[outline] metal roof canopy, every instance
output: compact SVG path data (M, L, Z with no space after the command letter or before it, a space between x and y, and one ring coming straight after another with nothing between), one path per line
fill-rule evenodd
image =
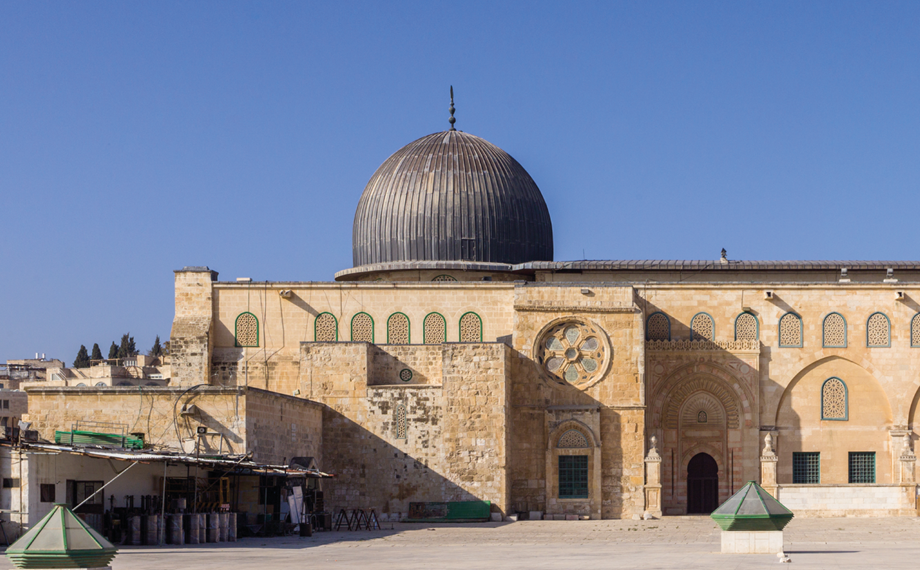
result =
M75 446L29 442L21 442L21 448L26 451L35 451L53 453L65 453L103 459L110 459L143 463L157 463L170 462L180 464L223 469L239 474L275 475L288 477L329 478L335 476L315 469L304 469L281 465L261 464L248 460L249 454L242 456L225 455L218 457L200 457L172 452L139 451L121 450L116 451L99 447Z

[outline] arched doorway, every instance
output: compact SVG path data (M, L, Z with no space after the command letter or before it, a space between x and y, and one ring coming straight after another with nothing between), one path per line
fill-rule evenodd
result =
M687 470L687 487L688 493L687 514L709 514L718 507L718 466L713 457L705 453L699 453L690 460Z

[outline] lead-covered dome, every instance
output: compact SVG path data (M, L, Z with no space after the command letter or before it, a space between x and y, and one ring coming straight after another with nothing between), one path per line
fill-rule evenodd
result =
M552 227L549 212L539 189L525 169L510 155L482 138L460 131L451 130L425 136L405 146L388 158L371 177L359 201L353 227L353 260L356 267L372 264L419 261L470 261L514 264L531 261L548 261L553 259Z

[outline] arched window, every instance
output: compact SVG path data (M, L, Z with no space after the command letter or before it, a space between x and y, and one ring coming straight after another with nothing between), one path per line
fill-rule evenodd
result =
M759 324L756 316L749 312L743 312L735 319L735 341L755 341L759 339Z
M355 342L363 342L374 343L374 325L372 317L364 312L355 314L351 321L351 340Z
M655 312L648 317L646 325L646 340L671 340L670 322L668 317L663 312Z
M407 411L405 405L400 404L395 407L394 413L395 435L396 439L407 439Z
M790 312L783 315L779 322L779 347L803 347L803 338L802 321L799 315Z
M446 342L446 322L444 317L438 313L432 312L427 315L423 322L423 340L424 344L440 344Z
M870 316L867 322L867 347L890 347L890 322L887 316L880 312L876 312Z
M705 313L698 313L691 319L691 340L715 340L715 331L714 322L711 316Z
M325 312L317 315L315 322L315 342L335 342L338 340L337 321L331 313Z
M459 281L454 277L446 274L442 274L433 278L431 282L455 282Z
M471 312L467 312L461 316L459 323L459 336L460 342L482 342L482 321L478 314Z
M259 347L259 327L257 318L251 313L245 312L238 315L235 324L235 345L238 347Z
M911 321L911 347L920 347L920 313L916 314Z
M394 313L389 318L387 322L387 344L410 344L410 323L408 317L402 313Z
M833 377L826 380L822 386L821 393L821 420L831 420L846 421L848 418L848 401L847 388L845 384L840 378Z
M570 429L561 435L557 442L557 448L564 449L574 449L587 448L589 447L587 439L583 433L575 429Z
M823 322L823 330L822 334L823 340L822 346L828 348L845 348L847 345L847 326L845 318L840 314L836 312L832 312L826 316Z
M706 412L707 411L701 410L698 412L697 421L699 423L708 423L708 416Z

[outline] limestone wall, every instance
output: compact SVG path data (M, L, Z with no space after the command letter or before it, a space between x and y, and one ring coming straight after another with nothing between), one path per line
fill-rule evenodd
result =
M780 485L778 493L778 499L797 516L812 517L860 516L917 516L916 485Z
M740 365L756 371L753 419L756 428L773 433L779 459L778 476L780 483L792 483L792 453L798 451L820 451L822 483L846 483L848 451L875 451L877 483L892 483L892 448L899 450L908 427L914 425L920 379L914 371L920 367L920 349L911 346L911 323L919 308L920 291L915 284L881 284L881 276L874 285L863 282L812 284L652 284L636 288L645 316L660 311L669 316L673 340L689 340L692 317L702 311L712 316L715 326L715 339L721 343L733 343L735 318L747 307L757 318L760 346L758 362L750 362L727 348L719 358L728 363L734 356L738 363L732 375L743 384L747 381ZM848 418L844 421L821 420L821 386L830 377L841 377L848 389ZM867 319L875 312L883 312L891 322L890 347L867 348ZM790 311L802 316L802 347L779 347L779 320ZM836 311L846 319L846 348L824 348L824 318ZM660 358L672 356L663 353L649 355L649 389L655 390L656 375L667 377L669 373ZM759 446L744 435L744 477L754 471L750 452ZM896 300L895 291L906 292L906 300ZM772 299L765 299L765 290L773 293Z
M278 462L296 456L321 456L321 405L306 400L269 393L254 389L235 389L204 387L187 392L180 388L32 387L27 389L30 412L27 417L42 438L53 442L55 430L68 431L79 422L94 421L123 427L126 433L144 433L145 444L176 449L195 450L198 426L207 426L209 435L200 439L200 451L204 453L242 453L253 451L254 460L261 462ZM104 425L89 430L107 432ZM184 406L189 413L181 414Z
M301 355L301 381L310 398L327 404L323 421L324 468L336 472L336 479L324 483L328 508L376 508L376 512L405 517L410 501L490 500L503 510L507 508L507 482L505 478L508 371L510 351L506 345L496 343L401 347L373 347L364 343L303 343ZM368 384L375 370L367 365L383 353L404 362L427 362L426 383ZM433 355L438 355L439 370L435 367ZM396 370L388 365L383 369Z
M557 501L548 505L547 489L554 490L555 464L546 458L551 451L550 430L553 424L545 419L550 407L557 408L553 412L554 422L566 421L566 407L577 409L595 407L599 416L595 428L589 428L600 443L601 467L598 488L591 482L589 498L598 498L601 504L600 517L607 518L640 516L644 508L643 486L644 476L643 468L645 421L644 350L642 322L631 287L593 286L589 288L528 285L517 288L515 300L516 318L513 340L516 357L512 363L511 414L511 492L512 510L523 511L538 510L553 514L567 513L569 503ZM548 331L564 323L583 323L592 327L608 340L611 353L607 365L596 378L582 387L549 376L535 354ZM580 514L595 514L579 511L589 506L571 506Z
M253 454L253 460L260 463L281 464L288 464L293 457L314 457L320 469L324 469L323 460L322 429L323 405L300 398L256 390L247 390L245 396L246 446Z

